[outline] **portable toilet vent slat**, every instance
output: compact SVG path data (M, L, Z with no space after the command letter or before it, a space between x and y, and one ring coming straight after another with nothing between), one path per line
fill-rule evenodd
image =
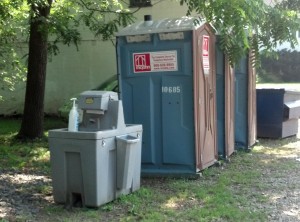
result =
M215 55L215 38L212 27L207 23L203 23L189 16L177 19L167 19L156 21L144 21L126 27L117 34L117 54L119 81L120 97L123 101L125 120L132 123L143 124L142 161L142 175L187 175L195 174L201 170L215 163L217 159L216 140Z

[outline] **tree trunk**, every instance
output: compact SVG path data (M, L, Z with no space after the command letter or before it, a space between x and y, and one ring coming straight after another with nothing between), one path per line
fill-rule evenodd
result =
M31 10L35 12L36 16L31 18L30 25L29 49L28 64L28 68L26 89L24 110L23 115L21 127L19 132L18 137L24 139L29 139L40 138L43 136L44 108L45 80L46 81L47 53L47 39L48 35L47 26L45 19L49 16L50 10L50 0L48 6L37 7L33 6Z

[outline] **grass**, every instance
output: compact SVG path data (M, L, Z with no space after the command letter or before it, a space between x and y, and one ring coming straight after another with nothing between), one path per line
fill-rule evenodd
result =
M97 221L203 221L268 221L268 216L272 210L261 206L272 206L271 198L274 193L274 183L269 182L267 178L280 180L293 171L300 171L300 165L295 159L295 150L300 142L297 138L293 137L274 142L274 140L263 140L250 152L239 151L231 157L230 163L224 162L220 167L211 167L203 171L200 179L151 178L142 178L141 188L135 193L121 197L96 209L86 208L74 208L70 211L50 201L46 201L38 215L32 216L25 214L19 220L42 221L62 221L66 222ZM0 139L0 169L14 168L26 172L27 168L31 171L41 171L46 175L50 175L49 152L47 138L28 143L19 143L13 139L16 134L20 125L20 119L0 119L1 130ZM41 184L33 190L46 198L50 196L52 191L50 184ZM45 124L46 129L63 127L65 123L57 119L46 119ZM296 189L298 185L290 184L289 189ZM283 187L287 184L278 184L277 188ZM5 219L0 219L1 222L8 221Z
M1 168L11 168L20 170L24 168L30 169L34 168L49 171L50 167L49 160L50 155L48 147L47 134L47 130L52 129L58 127L65 127L66 123L56 118L45 118L45 130L46 128L45 138L35 140L30 142L22 143L16 140L15 137L21 124L21 120L18 118L0 118L0 126L1 124L0 133L0 164Z

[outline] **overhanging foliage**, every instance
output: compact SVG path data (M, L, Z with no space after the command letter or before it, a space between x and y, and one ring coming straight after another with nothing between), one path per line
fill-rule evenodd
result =
M285 41L290 42L292 47L297 43L295 32L300 28L299 21L298 11L300 7L298 0L292 0L284 1L280 4L276 0L272 1L273 5L268 5L262 0L185 0L181 0L181 4L187 4L188 8L187 15L194 13L199 14L201 18L205 19L215 27L220 37L220 41L221 47L228 55L231 62L233 64L241 58L249 50L253 50L253 62L259 65L260 51L265 50L272 51L279 44Z
M31 0L2 0L0 3L0 89L14 89L14 84L21 80L24 80L27 69L22 58L28 56L24 52L20 53L20 50L29 39L29 28L30 22L33 18L42 21L44 25L40 25L39 30L49 36L48 47L48 51L49 55L55 55L59 53L58 42L68 45L73 44L77 47L81 39L81 34L83 27L87 27L95 36L105 40L110 39L118 29L120 27L129 25L134 19L133 14L127 9L123 8L122 4L116 0ZM40 8L51 7L50 16L46 18L41 15Z

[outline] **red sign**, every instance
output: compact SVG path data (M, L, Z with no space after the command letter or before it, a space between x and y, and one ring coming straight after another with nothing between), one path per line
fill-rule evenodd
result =
M204 74L209 74L209 70L210 66L209 65L209 36L203 35L202 48L202 56L203 64Z
M151 72L159 72L176 71L178 70L177 53L177 51L173 50L169 51L165 51L149 52L137 53L133 53L133 63L134 73Z
M150 53L142 53L140 54L134 54L134 72L150 72L151 70L150 57Z

